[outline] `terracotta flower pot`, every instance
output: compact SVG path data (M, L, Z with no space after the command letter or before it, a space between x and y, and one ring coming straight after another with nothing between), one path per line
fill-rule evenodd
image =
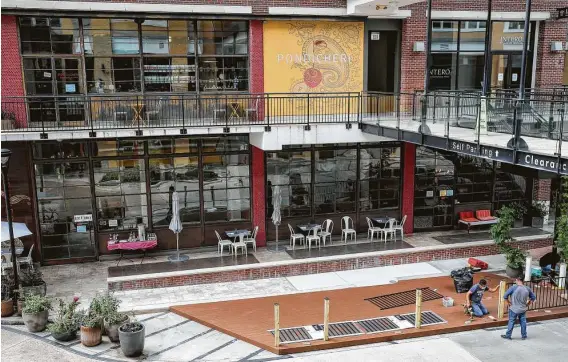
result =
M81 342L84 346L89 347L96 346L101 343L102 339L102 327L90 327L80 326L81 334Z
M1 302L1 317L6 317L11 316L14 312L14 304L12 299L8 299L10 300L2 301Z
M34 333L43 331L46 327L48 320L49 312L50 311L46 310L41 312L28 314L24 312L22 314L22 318L24 323L29 331Z

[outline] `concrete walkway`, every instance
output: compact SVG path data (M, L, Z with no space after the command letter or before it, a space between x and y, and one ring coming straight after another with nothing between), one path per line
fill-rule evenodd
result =
M421 263L397 265L372 268L288 277L198 285L126 291L119 291L114 294L122 300L121 311L133 311L138 313L164 311L172 305L202 303L207 302L251 298L278 295L376 285L382 285L392 283L400 280L449 275L451 270L467 266L467 259L453 259ZM488 263L491 271L501 271L505 269L505 258L501 255L478 257Z

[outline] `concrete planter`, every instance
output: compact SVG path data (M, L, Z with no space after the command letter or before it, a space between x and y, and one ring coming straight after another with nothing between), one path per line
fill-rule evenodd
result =
M541 217L532 217L532 227L537 228L542 228L544 224L544 219Z
M523 268L513 268L507 265L505 270L506 274L509 278L515 278L520 277L523 273Z
M118 330L121 325L129 322L129 317L127 316L126 315L124 320L116 324L109 324L105 318L104 322L104 326L106 335L108 336L111 342L118 343L119 341L119 334Z
M33 286L29 286L21 287L23 296L30 295L36 295L45 296L46 294L46 283L42 283L44 284Z
M118 328L120 344L120 346L123 353L126 357L138 357L143 353L145 337L145 328L143 324L139 323L126 323ZM141 329L133 332L128 329L134 325L138 325L141 326Z
M102 327L90 327L80 326L81 334L81 342L84 346L88 347L92 347L96 346L100 344L102 340Z
M49 312L48 310L32 314L28 314L24 312L22 314L23 321L27 328L31 332L40 332L45 330L47 324Z

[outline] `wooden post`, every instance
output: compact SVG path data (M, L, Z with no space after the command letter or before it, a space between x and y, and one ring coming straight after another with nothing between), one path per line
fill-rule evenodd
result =
M274 305L274 321L275 325L274 332L275 342L275 347L279 347L280 342L279 337L279 305L280 304L276 303Z
M504 316L505 304L504 295L506 291L506 283L503 279L502 281L500 281L499 293L498 310L498 318L503 318Z
M325 296L324 301L324 332L323 330L324 336L324 341L328 341L329 339L329 298Z
M532 262L532 258L531 256L527 256L526 258L525 269L524 281L526 282L530 282L531 280Z
M421 328L421 314L422 294L422 289L416 289L416 300L415 319L415 328L417 328L417 329Z

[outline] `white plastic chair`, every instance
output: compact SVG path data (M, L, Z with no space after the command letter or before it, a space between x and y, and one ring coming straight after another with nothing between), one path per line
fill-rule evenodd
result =
M387 223L387 225L383 230L383 231L385 234L385 243L386 243L388 235L390 234L393 241L396 239L396 231L394 227L396 220L392 218L390 218Z
M347 243L347 237L351 235L351 240L356 241L356 231L354 228L354 223L351 217L347 216L343 216L341 220L341 229L342 227L341 241L344 241L344 243ZM345 237L345 240L342 239Z
M384 231L382 228L374 226L370 218L368 217L366 217L367 222L368 226L368 237L367 237L372 243L375 232L376 233L378 238L381 238L381 233L382 235Z
M258 231L259 227L257 226L256 225L251 236L249 237L245 236L243 240L243 241L246 245L251 244L252 244L254 252L256 252L256 238Z
M23 257L17 257L16 261L17 263L18 273L20 269L20 267L22 264L26 264L31 267L33 268L33 262L32 255L35 244L31 244L33 245L31 246L27 256Z
M290 232L290 245L292 248L293 251L294 249L296 241L296 240L300 240L300 243L303 244L305 240L305 236L303 234L295 233L293 228L289 223L288 225Z
M311 246L312 242L316 243L318 246L318 248L321 248L320 240L320 236L317 235L317 232L318 228L312 228L306 237L306 241L308 245L308 249L311 250Z
M229 250L230 255L232 251L232 241L228 240L223 240L219 234L217 230L215 230L215 233L218 239L218 253L220 253L222 257L224 247L227 246Z
M9 261L6 255L2 255L1 258L1 274L4 275L5 275L5 270L8 269L12 269L12 264L10 263L11 259Z
M331 245L332 241L332 235L334 224L332 220L330 219L326 219L322 224L322 228L320 232L318 234L320 237L322 241L324 246L325 246L327 238L329 237L329 241Z
M393 227L395 231L395 239L396 237L396 231L400 231L401 236L401 240L404 240L404 233L403 229L405 222L407 218L407 215L404 215L400 223L399 223L395 221L395 223Z
M236 258L239 249L242 250L242 254L247 255L248 255L247 247L244 241L244 236L245 235L241 234L239 236L239 241L237 242L233 242L232 245L233 250L233 254Z
M250 104L245 110L245 114L246 120L250 120L250 114L254 113L257 117L258 116L258 112L259 102L261 98L261 96L260 95L253 98L251 103Z

